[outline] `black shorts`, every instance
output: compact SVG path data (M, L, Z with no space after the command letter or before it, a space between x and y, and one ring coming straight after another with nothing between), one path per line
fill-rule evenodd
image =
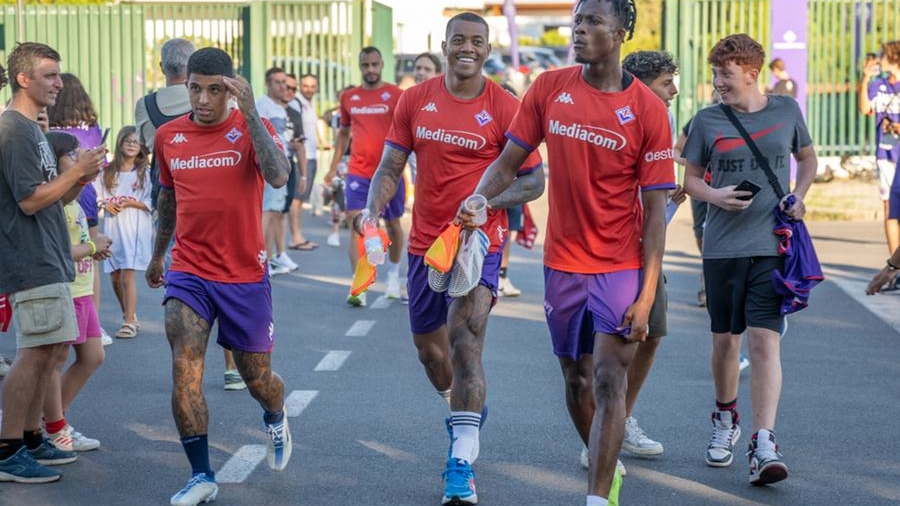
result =
M707 217L708 203L691 198L690 200L693 223L693 230L695 238L702 240L705 223Z
M777 332L781 331L783 319L780 310L782 297L775 292L772 277L772 270L782 269L784 259L780 256L768 256L721 259L703 259L703 269L707 299L707 307L711 322L711 332L716 333L742 334L748 326L768 329Z
M667 318L666 314L667 308L667 301L666 278L661 271L657 286L654 302L649 313L649 327L648 338L658 338L667 335Z

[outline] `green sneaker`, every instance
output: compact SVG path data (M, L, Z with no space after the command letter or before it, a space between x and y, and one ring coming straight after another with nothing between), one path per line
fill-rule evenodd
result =
M622 483L622 478L620 472L616 469L613 479L609 494L607 500L609 506L618 506L619 504L618 497L619 499L619 494Z

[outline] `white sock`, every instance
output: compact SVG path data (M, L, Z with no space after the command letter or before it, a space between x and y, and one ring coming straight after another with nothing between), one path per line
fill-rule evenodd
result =
M451 454L451 458L456 459L461 459L471 464L477 459L479 443L479 430L481 419L480 413L460 411L451 411L451 425L453 429L453 441Z
M438 394L447 402L448 406L449 409L450 405L451 399L451 394L452 388L444 391L437 391Z
M399 261L398 263L391 262L393 261L388 260L388 270L389 274L395 274L399 276L400 265Z
M608 504L607 499L598 496L588 495L586 502L586 506L607 506Z

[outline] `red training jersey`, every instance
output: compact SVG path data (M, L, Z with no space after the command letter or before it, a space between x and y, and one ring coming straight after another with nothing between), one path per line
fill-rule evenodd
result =
M385 84L377 89L365 89L361 86L343 92L340 101L340 123L342 127L350 127L352 139L351 152L348 169L348 174L371 179L381 159L385 138L390 128L393 114L403 91L397 85Z
M581 65L542 73L528 91L507 135L509 139L527 149L535 149L543 139L547 145L549 174L549 213L544 255L544 265L560 271L593 274L640 268L643 260L641 244L643 218L639 192L675 188L672 142L666 105L647 87L635 78L624 91L612 93L602 92L589 85L581 76Z
M262 198L264 181L248 127L242 113L235 108L223 123L212 126L197 125L189 113L163 125L157 130L154 151L160 171L160 185L174 190L177 209L175 239L170 270L193 274L205 280L227 283L245 283L258 282L266 275L265 266L266 254L262 230ZM267 119L262 121L280 147L277 134Z
M455 217L461 203L473 193L486 169L499 155L507 141L504 135L518 109L518 100L492 81L487 80L483 91L477 98L466 100L456 98L445 89L443 76L438 76L405 91L398 105L385 144L408 153L415 152L417 163L417 176L411 228L408 249L413 254L424 255L437 237ZM490 252L498 252L508 232L506 209L489 211L487 221L481 228L490 239ZM532 171L543 162L535 150L520 169L519 176Z

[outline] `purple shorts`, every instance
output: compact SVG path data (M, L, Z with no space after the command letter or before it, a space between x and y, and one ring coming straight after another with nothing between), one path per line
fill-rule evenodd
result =
M450 305L453 300L447 292L437 293L430 288L428 281L428 266L424 262L424 256L408 253L407 289L409 300L409 314L411 331L415 334L426 334L434 331L446 324ZM485 258L479 285L487 287L491 292L496 302L501 257L501 253L489 253Z
M219 328L217 343L226 349L252 353L270 353L274 345L274 326L272 314L271 286L267 275L258 283L223 283L208 281L192 274L170 270L166 275L166 288L163 305L172 297L181 301L192 309L211 326L218 318Z
M618 329L629 306L636 301L641 287L641 270L629 270L600 274L584 274L563 272L544 266L545 286L544 309L550 332L555 355L577 360L584 354L593 354L595 333L626 336L631 328Z
M83 344L89 338L100 338L102 333L97 312L92 295L73 298L78 334L75 340L71 341L66 344L77 345Z
M359 176L347 175L345 187L345 202L347 211L359 211L365 208L371 180ZM397 190L394 196L383 211L381 215L385 219L390 221L398 219L402 217L405 211L406 191L405 179L401 178L398 182Z

